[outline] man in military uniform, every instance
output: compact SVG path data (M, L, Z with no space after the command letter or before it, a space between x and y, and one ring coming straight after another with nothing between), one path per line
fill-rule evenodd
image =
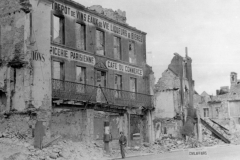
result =
M120 148L122 157L124 160L125 156L125 148L127 143L127 139L123 132L120 132L120 136L121 135L119 139Z

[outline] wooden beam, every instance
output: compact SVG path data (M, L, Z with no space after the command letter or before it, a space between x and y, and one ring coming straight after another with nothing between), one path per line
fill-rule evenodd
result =
M231 142L217 131L212 127L205 121L201 118L200 119L202 124L213 133L216 137L220 139L226 143L231 143Z

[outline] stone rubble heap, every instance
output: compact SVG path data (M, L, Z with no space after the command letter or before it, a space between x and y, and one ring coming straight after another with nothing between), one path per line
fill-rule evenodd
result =
M0 148L8 146L11 148L11 146L17 146L21 151L16 153L12 153L8 156L4 157L4 155L0 155L3 156L4 160L54 160L52 159L61 160L75 160L79 159L84 160L97 160L106 159L103 150L99 147L92 143L87 144L83 142L74 142L70 140L64 140L60 139L60 140L55 142L51 145L48 147L42 149L42 150L34 148L33 145L23 141L24 140L13 138L8 138L10 137L9 135L7 139L6 137L1 137L0 140Z
M156 140L154 144L152 145L148 145L144 144L141 148L142 151L148 153L162 153L177 150L182 149L193 148L200 147L201 145L200 143L192 139L187 142L181 139L169 138L164 138L160 140Z
M203 141L201 142L197 141L196 138L190 138L187 142L182 139L170 138L169 137L156 140L154 144L153 145L147 144L145 143L139 150L146 153L160 153L182 149L195 148L212 146L217 145L225 145L226 143L219 139L210 131L202 125L202 131ZM226 138L231 141L231 144L240 144L240 133L231 133L222 129L217 125L215 125L210 121L211 120L207 121L211 126Z
M229 130L222 129L219 125L218 125L209 120L206 120L207 123L211 126L218 132L226 138L232 143L230 144L240 144L240 132L232 132ZM219 144L226 144L223 141L217 138L210 132L212 131L210 131L202 125L203 130L202 134L203 132L203 145L206 146L211 146Z

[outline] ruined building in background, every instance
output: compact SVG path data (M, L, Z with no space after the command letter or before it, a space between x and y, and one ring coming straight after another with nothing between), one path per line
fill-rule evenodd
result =
M139 142L151 140L151 114L154 107L152 101L151 88L153 73L151 67L146 64L146 33L126 24L126 13L121 11L113 12L96 6L87 8L82 5L69 0L1 0L0 25L1 58L0 77L0 112L9 118L17 116L18 120L25 128L20 132L25 132L38 121L42 121L46 132L46 139L55 135L59 135L77 138L81 140L98 140L103 143L104 134L111 132L114 144L118 144L119 131L124 131L128 138L129 146ZM104 128L105 120L109 126L110 130ZM26 120L20 116L31 117ZM6 128L0 127L3 132Z
M156 106L154 116L154 120L155 138L160 138L163 136L169 136L177 137L181 136L180 131L183 125L183 122L186 121L187 114L187 110L193 108L193 100L194 82L192 79L192 69L191 65L192 61L191 58L186 55L186 57L183 57L176 53L175 53L173 58L167 69L162 73L162 77L160 78L155 86L155 100Z
M216 90L216 94L215 96L209 95L205 92L204 91L201 95L202 101L197 104L201 112L201 117L207 119L209 118L217 122L223 126L227 128L232 132L239 132L240 130L240 80L237 79L237 73L233 72L231 72L230 77L230 82L231 86L226 86L222 87L221 86L219 90Z

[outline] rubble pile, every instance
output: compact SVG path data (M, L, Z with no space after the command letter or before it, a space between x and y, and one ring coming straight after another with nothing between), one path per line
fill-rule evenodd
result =
M1 117L0 120L0 160L50 160L54 159L61 160L71 160L80 159L85 160L104 159L104 154L102 149L94 143L76 142L69 139L64 139L58 138L61 136L51 137L50 141L43 142L45 143L42 145L46 147L41 150L39 149L35 149L33 145L34 143L33 131L33 127L36 122L35 118L28 115L11 115L8 117Z
M235 132L237 133L233 133L231 139L231 143L234 144L239 145L240 143L240 132Z
M93 160L102 159L105 157L101 148L97 147L93 144L86 144L82 142L73 142L70 140L62 140L51 146L43 149L42 150L34 149L33 146L29 146L28 148L30 152L29 156L29 160L33 160L37 159L42 160L54 159L61 160L73 160L77 159L86 160Z
M28 116L26 115L14 115L10 117L12 118L1 118L0 121L0 138L6 139L10 139L13 141L24 143L31 143L33 135L33 132L32 127L34 123L34 120Z
M226 144L221 140L217 138L217 137L213 135L213 133L206 128L204 127L206 126L202 126L202 134L203 138L202 145L205 146L213 146L219 144Z
M182 139L176 138L162 138L164 139L159 140L161 139L156 140L154 144L149 146L143 145L140 150L146 153L162 153L176 150L183 149L192 148L201 147L202 145L202 144L193 139L189 139L187 142Z
M227 128L225 129L214 123L210 120L208 119L204 120L213 128L223 136L228 139L231 143L232 144L240 144L240 132L232 132ZM203 146L211 146L219 144L226 144L221 140L217 138L216 137L214 134L202 125L203 133L202 131L203 137Z
M3 156L4 160L10 160L14 159L21 160L54 160L52 159L61 160L74 160L78 159L85 160L97 160L106 159L106 158L102 149L94 144L94 143L74 142L71 140L64 139L66 140L61 139L55 142L48 147L42 149L42 150L34 148L32 144L13 138L2 138L4 137L0 138L0 148L6 148L6 146L10 148L14 147L18 147L18 149L14 150L12 150L12 153L9 153L5 155L0 155ZM15 151L17 150L18 152Z

